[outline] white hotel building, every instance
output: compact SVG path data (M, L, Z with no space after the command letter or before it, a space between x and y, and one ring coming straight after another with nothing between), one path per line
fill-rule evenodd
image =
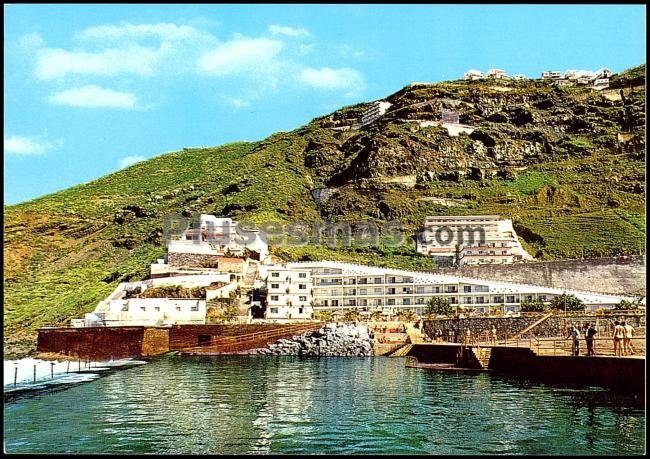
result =
M534 259L523 248L513 227L511 219L501 219L499 215L469 215L467 216L430 216L425 219L423 231L418 235L416 249L421 254L452 259L459 265L498 264L509 264L517 261Z
M531 285L507 283L428 272L409 271L329 261L299 262L269 266L266 282L268 287L266 319L310 318L312 313L321 310L340 311L355 309L368 316L372 311L379 310L385 316L392 316L400 311L411 310L419 315L423 315L428 300L432 297L445 297L453 305L460 305L479 313L488 313L490 306L502 308L504 314L520 312L520 302L536 299L548 302L554 297L565 293L574 295L584 302L588 310L611 307L619 303L624 297Z

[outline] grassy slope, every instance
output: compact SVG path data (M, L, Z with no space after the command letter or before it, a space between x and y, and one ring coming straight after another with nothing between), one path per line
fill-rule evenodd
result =
M585 154L560 156L533 166L514 179L434 181L417 190L391 186L369 192L351 185L341 187L339 198L319 208L310 197L310 188L322 186L323 178L304 164L306 146L311 139L332 140L332 131L321 129L315 122L294 132L277 134L261 142L228 144L217 148L185 150L156 157L100 179L19 205L5 207L5 291L4 314L5 350L21 354L33 347L34 329L47 323L61 323L90 310L121 281L146 278L149 263L164 254L159 235L163 217L172 212L231 213L234 217L258 223L329 219L342 220L388 220L376 211L383 206L391 210L391 217L404 223L408 232L414 232L426 215L449 214L497 213L513 219L530 252L544 259L611 255L643 252L645 237L645 196L638 188L646 176L644 159L590 146L591 139L573 139ZM397 248L334 248L324 247L276 248L273 253L285 259L334 259L422 270L431 266L431 259L416 255L412 239ZM423 197L455 199L455 206L449 207ZM140 216L123 210L137 205ZM358 106L341 109L342 114L358 111Z

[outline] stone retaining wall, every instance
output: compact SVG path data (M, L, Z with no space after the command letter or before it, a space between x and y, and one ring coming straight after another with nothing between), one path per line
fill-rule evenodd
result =
M441 330L443 334L443 340L447 340L449 331L456 332L457 341L460 341L466 330L469 329L472 337L480 339L485 331L491 331L493 326L497 329L497 339L502 339L512 337L540 319L543 315L511 317L448 319L424 319L422 328L423 333L434 340L436 330ZM526 333L523 337L549 337L564 336L569 325L581 325L587 322L596 322L596 318L592 316L560 317L552 316ZM598 318L598 328L603 332L608 332L611 327L610 320L625 320L634 327L645 327L645 316L640 315L634 316L627 315L625 316L613 316L609 318Z
M577 260L566 260L519 263L511 265L498 265L466 266L458 268L442 268L434 271L439 273L508 282L532 284L550 287L583 290L614 294L634 294L645 292L646 271L645 266L645 256L627 256Z

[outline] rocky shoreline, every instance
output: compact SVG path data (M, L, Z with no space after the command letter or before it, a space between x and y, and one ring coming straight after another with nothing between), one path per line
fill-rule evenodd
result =
M265 348L254 349L243 352L243 354L266 355L292 355L315 356L356 356L363 357L375 355L373 344L374 338L373 333L367 326L359 324L327 323L317 331L311 331L285 339L281 339Z

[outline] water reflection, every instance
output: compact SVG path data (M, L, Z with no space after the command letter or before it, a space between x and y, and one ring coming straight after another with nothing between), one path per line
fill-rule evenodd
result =
M199 453L332 453L383 454L387 453L458 454L593 454L643 452L645 412L632 400L621 398L599 389L566 389L487 374L446 373L407 368L403 359L373 358L313 358L254 356L191 357L169 357L60 392L5 404L5 439L8 452Z

